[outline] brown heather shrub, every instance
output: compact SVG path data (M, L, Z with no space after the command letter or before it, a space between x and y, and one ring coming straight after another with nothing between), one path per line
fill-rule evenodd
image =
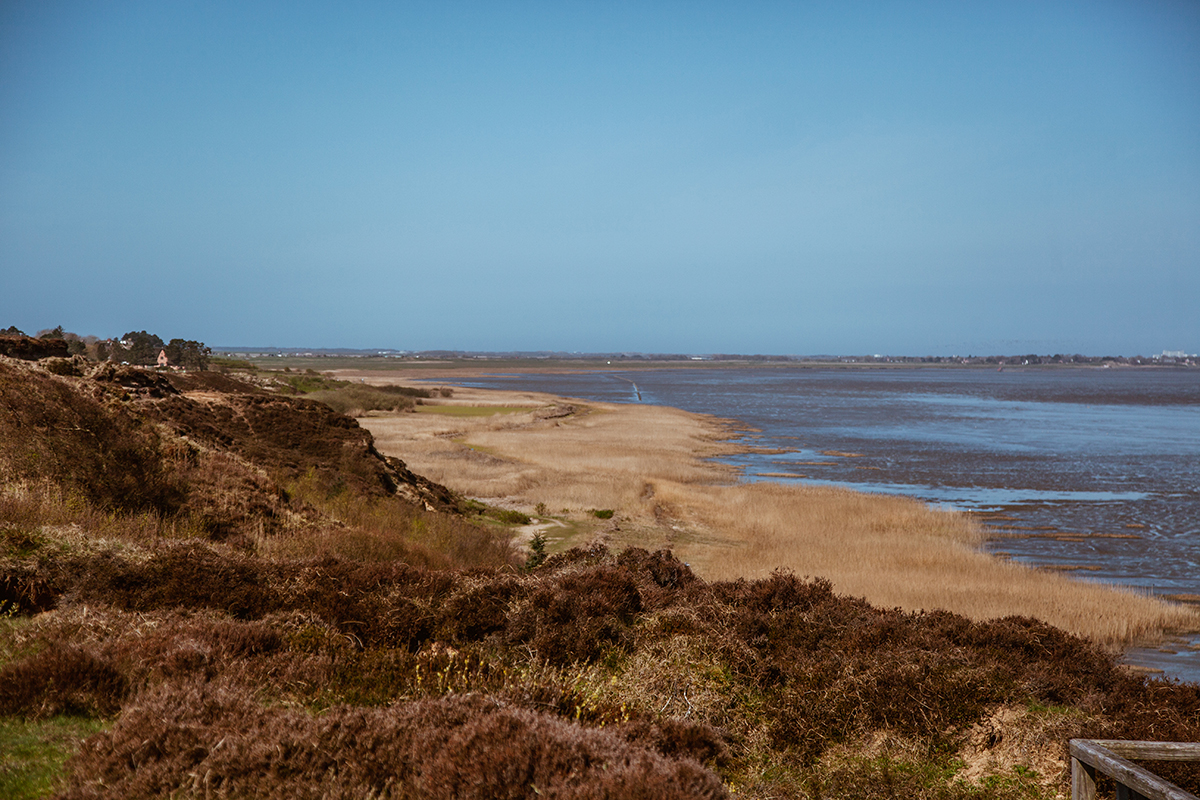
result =
M89 534L149 544L160 538L204 538L285 558L313 558L329 555L376 561L397 560L440 567L518 564L519 558L505 533L475 525L448 511L456 510L459 500L447 489L410 472L400 460L379 454L368 431L319 402L275 395L234 380L193 375L161 375L141 369L102 364L87 378L54 376L41 367L0 357L0 526L78 525ZM307 490L288 494L294 483Z
M764 712L769 720L773 747L798 764L812 766L831 745L867 736L871 731L888 730L929 743L936 750L953 750L956 735L999 704L1032 702L1079 708L1106 721L1100 728L1082 726L1078 735L1095 737L1191 739L1200 734L1199 687L1186 687L1187 704L1159 705L1153 727L1135 713L1118 713L1110 699L1144 697L1151 682L1119 672L1111 657L1092 644L1040 622L1018 617L978 624L946 612L914 614L876 609L862 601L824 595L822 581L812 581L810 593L782 574L755 586L715 586L716 593L743 597L748 602L736 630L757 654L753 661L732 664L765 690ZM1100 696L1110 697L1109 703L1096 703Z
M278 798L536 798L725 798L721 780L691 759L671 759L626 740L616 732L586 728L544 714L508 707L487 696L473 695L419 701L378 709L337 707L315 717L298 710L261 707L242 688L224 683L194 682L140 696L109 730L89 739L72 762L72 780L63 798L96 798L222 796Z
M0 715L17 715L27 717L46 717L63 714L108 715L119 709L127 688L127 681L111 664L80 648L56 642L33 655L8 665L0 673Z
M607 648L625 646L632 642L631 626L635 614L642 610L641 594L629 568L601 564L586 570L555 576L546 575L545 566L539 573L539 585L530 594L521 611L516 614L508 632L510 640L530 643L539 654L554 664L563 665L595 659Z
M436 623L436 616L430 607L408 597L394 595L385 600L381 605L381 614L378 638L380 645L387 648L399 648L414 652L433 637Z
M774 746L791 753L801 764L812 764L828 746L880 728L936 742L949 731L971 724L992 704L1033 696L1055 704L1077 699L1089 681L1073 669L1077 663L1085 667L1106 656L1096 648L1040 623L1020 619L995 622L1012 636L1012 650L991 653L970 644L971 631L980 626L944 612L928 615L874 609L863 601L833 597L826 582L814 581L806 587L781 573L755 586L729 586L749 604L738 624L738 634L759 654L753 665L753 678L766 689Z
M54 608L62 592L57 577L43 564L32 564L0 559L0 615L11 614L27 615Z
M498 577L474 586L469 586L449 598L443 607L441 629L445 638L457 643L477 641L492 633L504 630L507 622L507 612L511 603L524 597L530 591L523 583L511 577Z
M400 649L367 649L341 655L332 669L320 705L345 704L364 706L384 706L403 700L473 693L494 695L512 704L568 716L570 698L576 698L564 677L550 670L528 670L526 665L518 665L510 655L482 645L467 645L457 649L435 641L431 646L415 651ZM618 720L617 714L606 719Z
M1052 708L1057 721L1036 747L1054 751L1070 736L1189 741L1200 739L1200 687L1138 678L1123 671L1098 647L1040 622L1017 616L980 623L946 612L908 613L833 594L828 582L778 572L760 581L705 583L667 552L578 549L554 556L535 572L430 570L398 563L322 559L270 561L195 542L124 555L108 552L41 558L36 569L60 594L57 610L21 621L0 686L4 708L35 715L62 709L109 715L125 697L122 714L109 735L81 756L70 797L187 796L304 796L363 796L381 775L393 797L436 796L438 791L525 797L511 786L570 774L589 753L620 753L607 761L615 775L630 765L653 787L661 764L708 764L741 783L770 766L749 796L807 793L850 798L864 784L843 768L846 755L883 736L910 742L910 756L872 755L857 767L900 791L928 797L970 797L949 786L952 755L1000 709ZM477 783L421 782L435 770L463 769L464 760L489 767ZM1200 789L1194 766L1162 766L1164 776L1192 790ZM591 790L562 777L561 797ZM1019 797L1023 789L997 784L995 796ZM672 781L691 780L673 765ZM313 718L295 704L326 712ZM78 697L58 688L84 686Z
M714 590L722 600L736 604L746 610L759 615L775 611L783 611L795 608L807 610L819 604L834 600L831 582L819 578L809 581L803 580L784 570L776 570L767 578L751 582L741 579L731 583L713 583Z
M75 565L79 580L79 589L82 599L107 603L127 610L146 610L164 608L211 608L224 610L234 617L246 619L257 618L280 607L280 602L269 584L270 575L269 566L251 557L228 552L220 552L197 541L162 548L143 561L126 559L105 552Z
M287 492L294 501L337 521L333 526L320 526L302 536L267 538L259 541L260 551L285 557L312 558L331 556L363 561L401 561L429 568L470 568L517 564L519 559L507 533L472 522L454 513L430 512L401 496L391 497L364 496L343 490L331 493L311 471L298 479L287 482ZM433 497L436 506L454 508L454 498L446 495L438 499L436 485L428 484L424 497ZM397 476L421 486L423 479L408 472L397 459L388 459ZM401 487L401 494L406 495L410 487Z
M159 625L134 637L128 637L111 649L113 661L124 669L127 675L138 677L135 685L146 685L160 678L171 679L195 675L211 679L228 670L276 652L284 646L283 638L277 630L261 621L247 622L203 616L176 615L158 617Z
M35 564L0 559L0 599L21 614L52 607L65 592L77 601L142 612L160 609L216 609L242 620L258 619L281 610L313 613L355 639L360 646L414 646L431 637L438 620L445 616L441 607L460 581L456 573L423 570L400 562L355 562L330 557L305 561L271 561L195 541L162 546L142 558L109 550L43 559ZM469 604L448 606L470 614L477 609Z
M1146 679L1118 672L1105 691L1090 693L1079 704L1094 713L1101 720L1096 727L1080 734L1081 738L1105 738L1155 741L1200 742L1200 684L1186 684ZM1200 794L1200 762L1146 762L1153 772L1195 794Z
M436 577L402 563L362 563L330 558L301 562L272 562L194 541L165 546L140 560L105 552L73 559L46 579L72 583L81 600L137 611L160 609L216 609L242 620L258 619L275 612L289 610L311 612L355 638L359 644L382 645L407 635L397 629L396 613L403 614L405 594L421 597L445 591Z
M369 496L386 496L395 488L384 459L374 448L372 436L351 419L318 402L291 397L268 394L247 386L241 391L230 391L222 395L222 403L207 404L182 396L172 396L146 407L145 411L182 434L207 446L227 451L270 471L282 480L293 480L308 474L328 493L346 491Z
M687 590L696 586L697 579L689 567L677 559L667 550L661 550L651 553L639 548L628 548L617 557L616 564L630 571L638 584L643 608L647 612L674 606Z
M284 607L314 613L346 634L353 636L359 646L379 646L395 640L404 633L395 630L395 622L389 614L388 595L397 590L403 592L406 587L420 585L425 572L402 563L362 563L331 558L291 565L280 581L285 587L281 600Z
M689 758L703 764L722 764L727 760L728 752L726 744L713 728L705 724L669 718L654 721L642 719L615 727L617 731L625 740L648 747L669 758Z

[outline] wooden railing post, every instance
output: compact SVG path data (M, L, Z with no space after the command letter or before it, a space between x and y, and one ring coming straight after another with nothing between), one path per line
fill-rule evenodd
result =
M1071 760L1072 800L1096 800L1095 768L1072 756Z
M1095 776L1098 771L1113 778L1117 785L1117 800L1196 800L1200 799L1128 760L1130 758L1177 761L1200 761L1200 743L1187 743L1072 739L1069 744L1072 776L1072 800L1096 800Z

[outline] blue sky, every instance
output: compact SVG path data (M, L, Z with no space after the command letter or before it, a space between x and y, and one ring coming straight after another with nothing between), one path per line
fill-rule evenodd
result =
M10 2L0 6L0 327L49 328L111 336L136 328L221 345L675 352L960 354L1070 352L1129 355L1200 347L1200 5L1189 2L706 3L702 2L506 3Z

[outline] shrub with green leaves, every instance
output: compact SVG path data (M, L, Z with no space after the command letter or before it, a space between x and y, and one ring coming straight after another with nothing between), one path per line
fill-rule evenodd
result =
M546 550L547 539L541 532L537 532L533 536L530 542L530 552L525 564L525 570L530 571L536 569L544 563L547 557Z

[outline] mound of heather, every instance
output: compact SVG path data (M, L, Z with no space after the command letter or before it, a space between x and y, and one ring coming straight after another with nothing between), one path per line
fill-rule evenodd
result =
M0 335L0 355L18 359L35 360L52 357L65 358L69 355L68 343L62 338L46 339L35 338L23 335Z
M449 490L411 473L399 460L382 456L374 447L372 437L353 420L317 402L274 394L216 373L167 373L107 363L94 367L79 359L50 359L40 365L0 357L0 463L9 479L47 480L81 496L99 508L119 512L147 512L184 519L207 530L212 538L280 530L290 513L303 516L310 510L289 501L285 486L303 477L324 493L345 492L361 497L400 497L426 510L454 509L457 502Z
M666 552L575 549L526 574L506 569L440 570L339 560L273 561L193 543L142 554L98 553L72 563L47 557L45 578L61 591L58 610L30 618L18 656L0 671L0 714L34 717L52 713L117 714L109 730L88 740L73 762L64 797L244 796L249 797L721 797L732 783L740 796L913 797L1031 797L1061 789L1070 737L1187 740L1200 738L1200 687L1151 680L1122 671L1100 648L1051 627L1022 617L976 623L949 613L910 614L835 595L827 582L780 573L756 582L706 583ZM1200 783L1190 765L1155 765L1157 771L1194 791ZM963 777L966 763L993 764L976 778Z
M147 405L146 412L192 440L231 451L246 460L287 478L297 478L307 473L315 476L321 485L369 496L395 495L401 487L431 507L452 508L455 500L445 487L415 477L395 459L387 459L376 450L371 435L352 418L339 413L321 402L267 392L228 378L215 379L203 373L170 375L170 384L179 391Z
M481 695L456 695L377 708L334 707L317 716L300 710L260 705L243 687L199 681L150 692L111 729L88 742L76 759L76 772L88 775L62 796L69 798L116 798L190 795L232 797L345 798L389 797L458 800L534 797L594 799L697 800L727 796L720 779L691 759L668 758L624 738L618 730L579 726L550 714L515 707Z

